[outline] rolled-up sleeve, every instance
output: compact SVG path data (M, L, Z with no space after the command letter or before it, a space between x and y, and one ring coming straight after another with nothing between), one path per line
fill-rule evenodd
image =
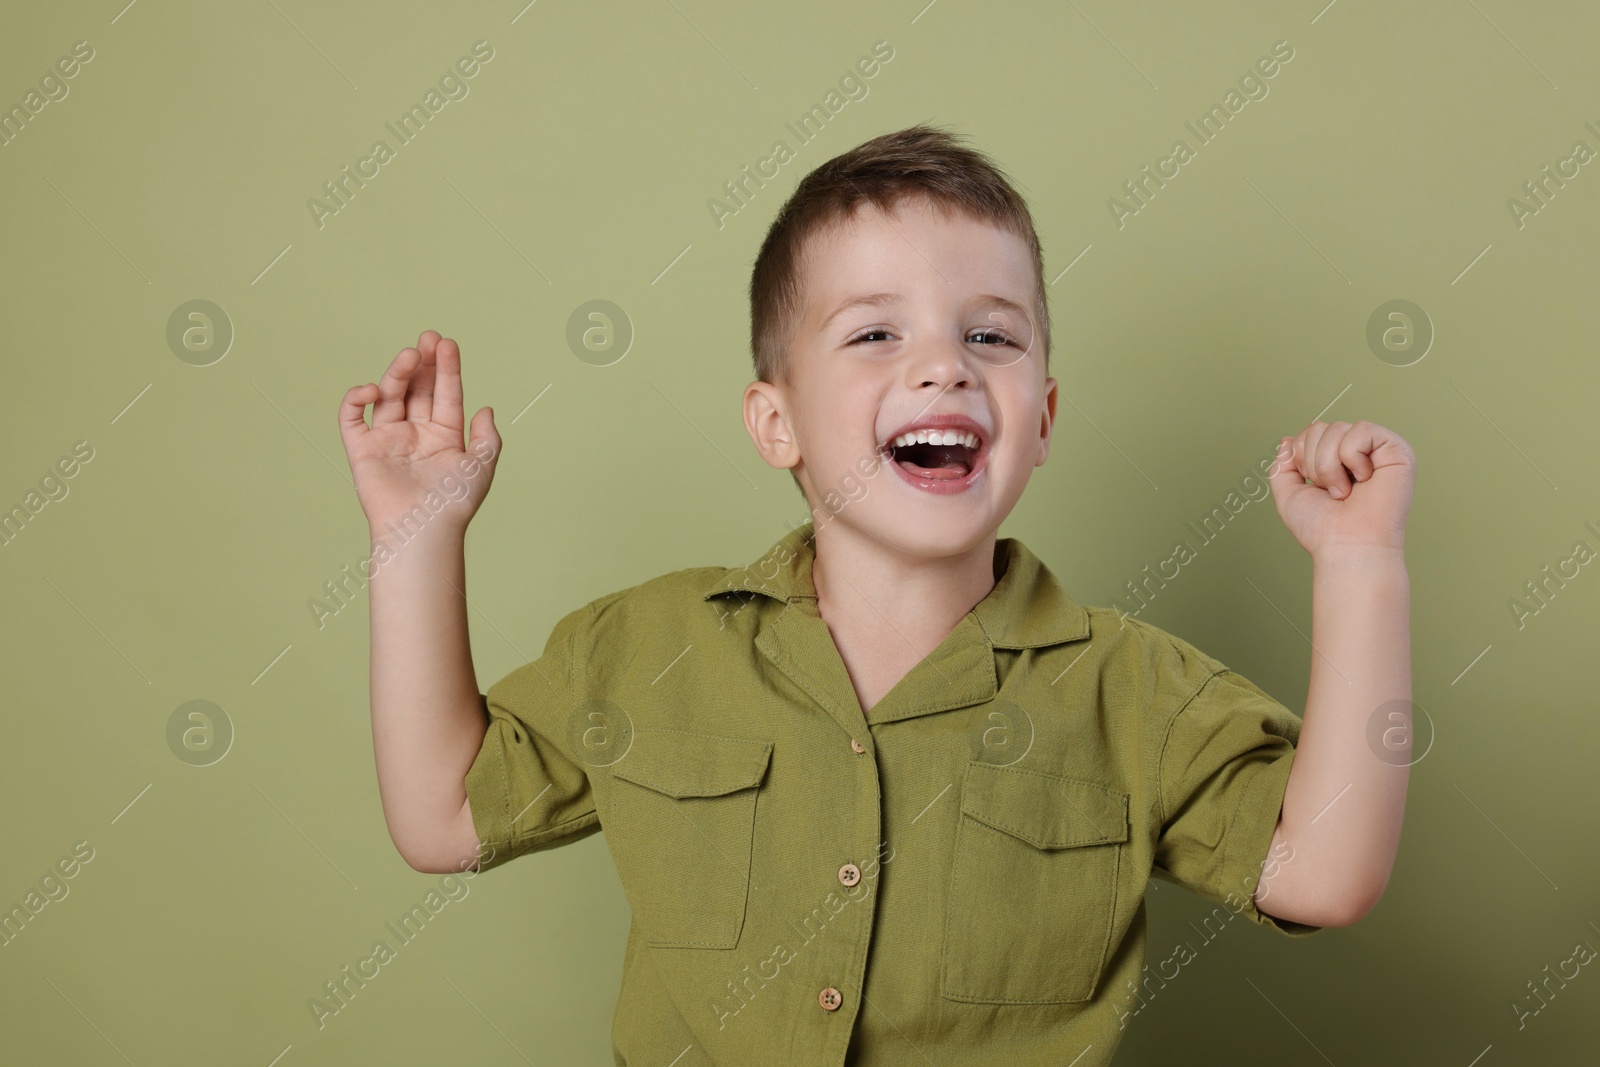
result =
M518 856L575 842L601 829L587 773L570 740L574 712L580 696L575 666L586 661L584 646L593 605L588 605L563 617L552 630L541 657L512 671L489 688L485 700L490 720L479 752L464 779L475 831L480 841L478 871L488 870Z
M1169 723L1159 761L1161 828L1154 856L1155 874L1227 906L1236 913L1294 938L1318 933L1323 927L1291 922L1259 911L1252 897L1268 860L1301 727L1301 718L1245 678L1223 667L1207 677ZM1292 853L1271 858L1273 863L1292 862Z

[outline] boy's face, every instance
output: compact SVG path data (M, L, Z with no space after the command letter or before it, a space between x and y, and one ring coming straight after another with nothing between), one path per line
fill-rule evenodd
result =
M909 555L946 556L969 550L994 534L1025 488L1033 468L1046 460L1055 411L1057 383L1044 375L1044 354L1032 311L1036 280L1028 247L1019 237L962 214L943 215L920 199L902 201L890 216L867 204L852 219L816 237L807 246L802 278L804 309L791 341L787 384L751 383L745 394L746 427L769 465L793 469L811 503L817 528L841 522ZM941 434L928 443L895 445L918 426ZM951 432L962 439L945 446Z

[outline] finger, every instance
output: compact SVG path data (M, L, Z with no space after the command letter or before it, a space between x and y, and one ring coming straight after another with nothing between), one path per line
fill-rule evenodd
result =
M1343 499L1348 496L1352 485L1350 478L1340 459L1340 446L1352 426L1347 422L1337 422L1328 426L1318 439L1315 448L1315 459L1313 465L1315 471L1314 482L1327 490L1334 499Z
M1297 454L1300 438L1284 437L1280 439L1279 446L1268 481L1273 495L1280 503L1298 490L1305 488L1305 481Z
M432 414L436 376L436 345L440 335L430 330L421 335L417 348L421 357L421 361L413 377L406 401L406 418L410 421L424 422L432 420Z
M1298 453L1300 460L1299 468L1305 478L1314 484L1318 484L1316 471L1317 445L1326 428L1326 424L1315 420L1304 429L1298 439L1299 447Z
M464 423L464 409L459 346L452 340L446 338L438 341L435 352L436 374L432 418L435 423L458 431L462 430Z
M1371 477L1375 469L1371 454L1375 447L1380 443L1376 437L1373 425L1364 421L1353 425L1350 432L1346 434L1340 444L1339 458L1344 467L1348 468L1357 482L1364 482Z
M405 396L408 384L421 359L418 349L408 347L400 351L391 363L378 383L380 398L374 406L372 421L373 428L387 424L402 421L406 418Z
M1267 476L1270 482L1285 473L1296 469L1297 462L1295 452L1297 438L1285 436L1279 440L1277 453L1274 458L1273 465Z
M350 388L342 399L339 411L339 424L341 437L348 455L352 453L365 433L370 432L365 420L365 407L378 398L378 388L376 384L370 383Z

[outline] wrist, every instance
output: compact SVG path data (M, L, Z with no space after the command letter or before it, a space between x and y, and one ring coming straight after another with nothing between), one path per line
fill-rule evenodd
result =
M449 521L442 514L419 524L411 515L378 523L369 523L369 546L375 553L385 546L390 553L399 554L412 547L459 549L464 546L466 525Z
M1404 546L1354 545L1341 545L1324 548L1312 554L1313 566L1315 570L1363 572L1399 569L1405 571Z

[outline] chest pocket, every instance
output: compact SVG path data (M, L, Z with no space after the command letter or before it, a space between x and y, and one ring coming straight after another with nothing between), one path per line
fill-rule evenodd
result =
M609 768L614 777L610 818L601 817L634 913L650 944L658 946L727 949L737 944L745 917L757 797L770 757L772 743L667 730L638 729L628 753Z
M1094 995L1104 967L1115 920L1119 869L1128 835L1127 795L1090 782L972 761L963 780L960 817L947 896L941 984L941 995L952 1000L986 1003L1068 1003L1086 1001Z

